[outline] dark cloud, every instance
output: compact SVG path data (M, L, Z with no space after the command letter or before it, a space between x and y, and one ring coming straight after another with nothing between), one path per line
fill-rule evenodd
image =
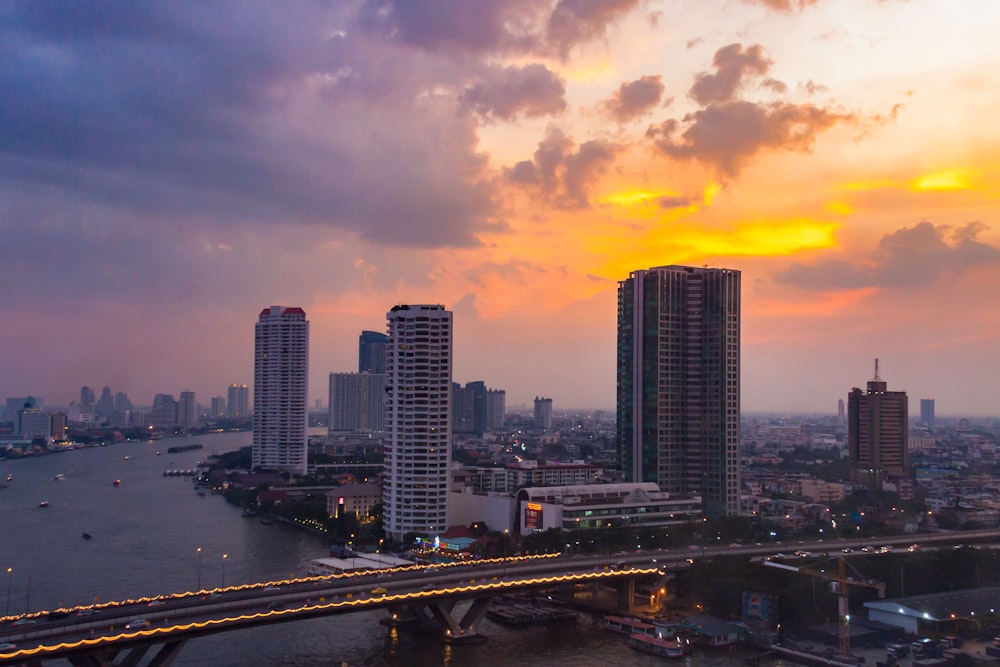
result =
M477 232L493 225L495 206L483 156L478 154L475 119L457 112L458 81L479 63L455 63L432 55L400 51L345 31L356 20L348 4L303 3L285 5L221 2L206 3L132 4L84 8L27 3L5 5L0 22L0 90L17 104L0 104L0 180L11 197L39 187L70 194L83 201L156 219L195 219L219 223L324 225L380 243L409 246L474 245ZM539 101L521 101L533 112Z
M649 129L646 134L664 154L681 159L696 159L716 168L724 175L735 177L754 155L764 150L810 151L818 133L838 123L851 120L852 116L812 105L798 105L781 102L758 104L740 100L708 105L684 117L683 122L671 119Z
M548 20L547 33L548 45L563 57L567 56L570 49L579 43L586 42L604 36L609 25L633 9L638 5L638 0L559 0Z
M702 106L714 102L725 102L731 100L748 76L762 76L767 73L772 62L765 57L761 46L754 45L744 50L742 44L736 43L717 49L713 59L713 65L716 70L715 74L702 73L697 76L689 92L690 96Z
M857 262L834 260L808 265L797 263L774 275L777 282L808 290L847 289L870 287L903 289L927 287L945 275L956 275L981 266L1000 266L1000 248L978 240L978 235L989 228L985 224L974 222L955 228L923 221L912 227L899 229L882 237L869 256Z
M666 196L660 198L658 201L658 205L662 208L668 209L675 208L681 208L689 206L694 202L690 197L674 196Z
M529 116L540 116L559 113L565 109L565 81L544 65L535 63L526 66L492 67L484 69L476 83L466 89L462 97L463 104L485 118L494 117L511 121L519 114Z
M558 54L564 58L575 45L603 37L608 26L638 5L638 0L559 0L553 8L533 0L423 0L417 3L410 0L366 0L359 13L358 28L383 39L432 51L455 49L476 53L502 53L528 55Z
M620 123L624 123L645 114L659 103L663 95L665 88L660 75L646 75L637 80L623 83L613 95L604 104L604 108L613 119Z
M522 185L536 186L540 194L549 198L555 205L570 208L584 208L589 206L589 187L605 172L620 150L619 145L603 140L589 140L578 146L558 128L552 126L538 146L531 161L520 161L504 172L508 181Z

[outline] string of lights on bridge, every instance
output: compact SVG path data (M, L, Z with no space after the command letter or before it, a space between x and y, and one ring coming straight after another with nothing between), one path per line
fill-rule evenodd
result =
M238 616L177 625L158 627L51 645L40 645L34 648L17 650L10 653L0 653L0 658L37 656L42 654L108 644L119 641L153 637L179 632L203 629L222 625L311 612L398 602L414 601L434 596L472 593L531 585L548 585L621 576L621 571L607 569L605 570L510 581L498 581L495 576L489 583L471 579L469 584L425 591L393 594L383 594L376 597L356 597L347 593L344 600L326 601L325 597L319 599L319 603L292 609L262 611ZM336 578L344 575L334 575L330 577L313 577L239 586L215 590L244 590L271 585L308 582ZM498 563L550 558L559 554L540 554L534 556L489 560ZM636 575L649 575L661 572L657 567L645 568L631 568L628 573ZM161 598L140 598L130 602L135 604ZM207 592L201 591L197 593L179 594L163 597L180 597ZM393 570L411 570L414 568L393 568ZM130 604L126 600L117 604Z

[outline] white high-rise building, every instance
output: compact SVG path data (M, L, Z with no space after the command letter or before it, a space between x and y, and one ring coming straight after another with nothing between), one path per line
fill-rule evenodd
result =
M309 323L303 309L296 307L272 306L261 312L255 327L255 358L254 375L252 464L254 468L282 470L301 475L306 474L307 458L307 398Z
M386 358L386 427L388 436L385 448L385 476L383 486L383 519L386 532L396 541L408 533L439 534L448 527L449 473L451 454L452 312L439 305L397 305L387 314L389 339Z

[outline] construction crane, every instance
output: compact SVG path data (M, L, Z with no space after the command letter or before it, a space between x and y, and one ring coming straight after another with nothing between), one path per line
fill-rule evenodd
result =
M880 599L885 597L885 583L871 580L857 579L848 576L846 570L847 565L844 557L837 557L838 566L836 573L832 573L788 565L769 560L764 562L765 566L783 569L822 579L830 583L830 590L838 596L838 617L840 654L845 657L851 655L849 623L850 619L848 601L848 586L859 586L875 589Z

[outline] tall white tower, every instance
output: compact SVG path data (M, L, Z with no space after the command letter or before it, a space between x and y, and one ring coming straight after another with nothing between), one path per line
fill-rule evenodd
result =
M307 396L309 323L303 309L296 307L272 306L261 312L255 327L255 346L252 467L282 470L301 475L306 474L307 456Z
M383 485L383 521L386 532L395 540L401 540L406 533L415 532L429 535L444 532L448 525L449 477L451 454L452 314L441 305L397 305L387 314L389 339L386 358L386 428L388 435L385 451L385 479Z

